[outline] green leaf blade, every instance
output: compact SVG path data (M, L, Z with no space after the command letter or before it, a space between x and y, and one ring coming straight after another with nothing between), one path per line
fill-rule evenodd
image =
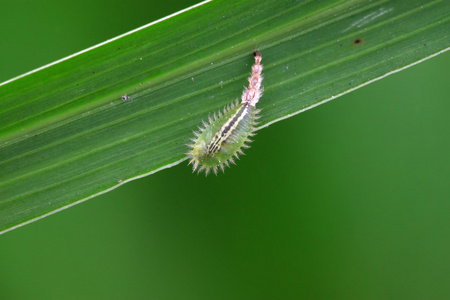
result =
M205 4L175 17L142 29L26 76L0 86L0 233L6 231L104 192L134 178L153 172L184 160L192 130L207 116L240 96L253 62L252 51L258 48L263 54L265 93L259 104L263 111L261 128L315 106L449 48L450 6L447 1L341 1L300 2L256 1L216 2ZM131 98L124 102L121 97L126 94Z

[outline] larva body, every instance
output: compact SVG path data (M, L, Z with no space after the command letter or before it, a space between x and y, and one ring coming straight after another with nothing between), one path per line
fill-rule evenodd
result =
M196 138L192 139L193 144L187 145L193 149L186 154L191 158L189 164L193 164L193 171L198 170L198 172L205 170L206 176L212 169L216 175L219 166L224 172L224 165L229 166L230 162L234 164L234 158L239 158L239 154L244 154L241 148L250 148L246 143L252 141L248 138L254 135L254 131L257 124L256 120L259 119L258 113L261 112L255 106L262 94L261 81L262 83L262 65L260 65L261 57L259 51L255 51L255 63L252 68L252 75L249 79L249 87L244 90L241 103L236 102L223 109L223 113L219 111L218 117L214 112L214 117L209 117L209 123L203 122L204 127L199 127L200 132L194 132Z

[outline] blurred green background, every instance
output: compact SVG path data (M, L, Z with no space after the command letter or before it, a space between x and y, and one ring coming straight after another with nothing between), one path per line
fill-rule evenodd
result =
M0 299L450 299L450 251L450 100L450 52L437 57L258 132L252 147L238 164L217 177L192 175L190 168L183 164L127 184L111 192L34 223L0 236ZM16 1L0 1L2 34L0 52L0 82L94 45L196 3L176 0L156 1Z

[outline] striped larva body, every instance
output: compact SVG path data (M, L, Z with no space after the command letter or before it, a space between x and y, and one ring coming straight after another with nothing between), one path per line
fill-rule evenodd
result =
M205 170L206 176L212 169L216 175L219 167L224 172L224 166L229 166L229 163L235 163L234 158L239 158L239 154L244 154L241 148L250 148L246 143L251 142L249 138L254 135L254 132L260 110L256 109L255 106L262 94L261 84L262 80L261 70L262 72L261 57L259 51L254 51L255 63L252 68L252 74L249 80L249 87L244 90L241 103L233 103L223 109L223 113L219 111L217 116L214 112L214 117L209 117L209 123L203 122L203 127L199 127L200 131L194 133L196 137L192 139L193 144L188 145L191 149L187 154L190 159L189 164L193 164L193 171L198 170L198 172Z

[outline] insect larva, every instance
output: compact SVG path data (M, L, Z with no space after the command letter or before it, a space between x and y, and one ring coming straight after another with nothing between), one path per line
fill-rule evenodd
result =
M224 172L224 165L228 167L230 162L235 164L234 158L239 158L239 154L244 154L241 148L250 148L246 143L252 142L249 138L254 135L255 126L259 123L255 121L261 117L257 114L261 111L254 107L262 95L263 89L261 85L263 78L261 72L263 67L260 63L262 58L259 51L254 51L255 63L252 67L252 76L248 78L249 84L248 88L244 89L241 99L241 104L237 100L223 109L223 114L220 110L217 116L214 112L213 117L209 117L209 123L203 121L203 127L198 126L199 132L193 131L196 137L191 139L194 143L188 145L191 149L187 154L190 159L189 164L193 164L193 171L198 169L198 173L204 169L207 176L211 168L217 176L217 171L219 166Z

